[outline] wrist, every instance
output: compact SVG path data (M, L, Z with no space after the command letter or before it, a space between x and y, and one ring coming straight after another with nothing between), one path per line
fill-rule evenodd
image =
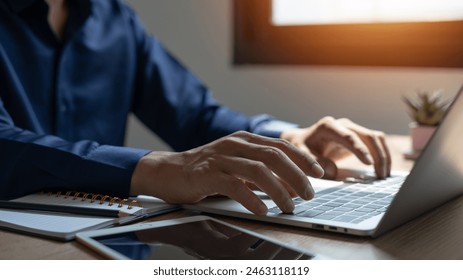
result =
M180 153L164 151L156 151L148 154L140 159L135 168L131 180L130 195L144 195L153 196L162 199L167 202L171 203L175 203L175 199L173 199L174 193L171 187L175 185L174 181L178 178L180 170L183 166L182 157L184 153Z

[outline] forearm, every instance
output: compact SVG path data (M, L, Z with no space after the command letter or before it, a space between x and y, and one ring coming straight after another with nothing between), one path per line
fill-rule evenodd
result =
M102 145L91 141L69 142L51 135L40 135L14 127L1 125L0 130L0 148L2 156L0 160L0 186L0 197L6 199L45 189L70 190L109 194L119 196L127 196L129 192L131 176L136 164L148 151L121 147Z

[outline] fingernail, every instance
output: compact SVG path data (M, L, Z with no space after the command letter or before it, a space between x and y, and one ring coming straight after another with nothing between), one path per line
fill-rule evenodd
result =
M295 207L293 201L290 199L289 199L286 204L283 210L284 210L285 213L289 213L293 212Z

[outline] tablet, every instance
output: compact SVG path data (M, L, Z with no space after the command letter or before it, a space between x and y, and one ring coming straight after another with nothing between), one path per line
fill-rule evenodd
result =
M254 259L258 260L277 259L299 259L303 260L321 258L309 252L293 247L278 241L207 216L195 216L191 217L144 223L99 230L77 233L77 241L87 246L108 258L115 259L160 260L187 260L210 259Z

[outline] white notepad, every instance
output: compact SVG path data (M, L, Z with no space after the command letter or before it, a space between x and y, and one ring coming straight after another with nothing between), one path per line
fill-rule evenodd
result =
M102 228L112 226L114 218L103 218L84 216L77 216L69 214L57 213L48 213L22 210L18 211L14 210L0 210L0 226L12 230L30 233L30 234L49 237L53 239L65 240L69 240L73 239L76 233L86 230Z
M142 219L165 213L179 209L178 206L167 204L160 200L152 197L143 196L137 197L137 201L130 199L118 199L113 197L74 192L68 192L66 193L41 193L33 194L9 201L10 202L21 204L21 203L58 206L63 212L38 211L33 206L29 209L0 209L0 227L2 228L59 240L72 240L78 232L94 229L116 226L130 223ZM96 215L86 215L66 213L67 208L77 208L95 209L97 214L99 209L108 210L113 210L117 213L122 213L117 217L104 217Z

